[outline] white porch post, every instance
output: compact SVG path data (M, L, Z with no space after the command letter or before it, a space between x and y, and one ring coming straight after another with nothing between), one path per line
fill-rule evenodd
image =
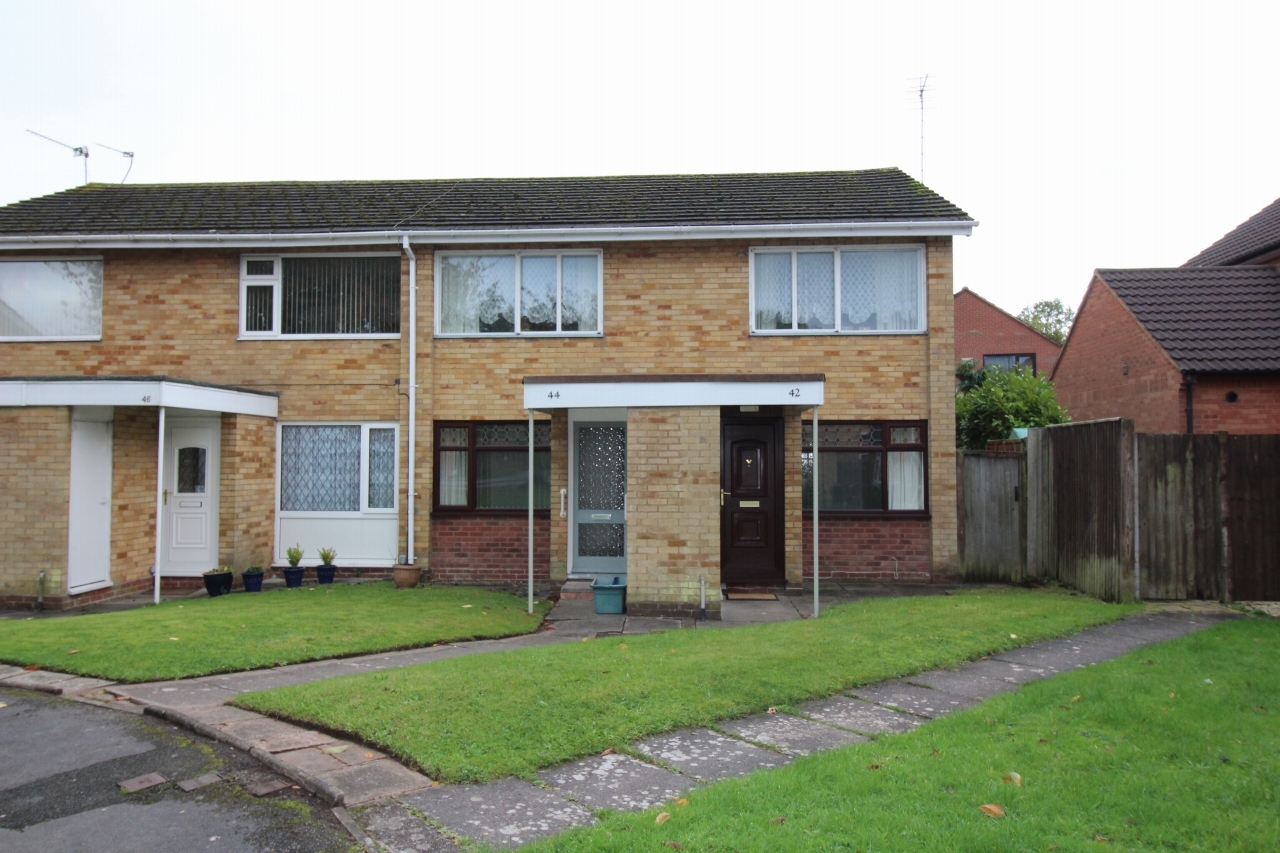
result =
M158 407L158 441L157 464L156 493L156 510L154 572L154 604L160 604L161 582L162 521L164 502L164 478L163 474L165 451L165 441L166 407L162 405Z
M528 596L527 605L529 614L533 614L534 596L534 491L535 464L534 411L529 408L528 423L529 454L528 459L528 494L527 498L528 514Z
M815 405L813 409L812 461L813 467L813 509L812 513L813 535L813 615L815 619L820 615L819 574L819 435L819 406Z

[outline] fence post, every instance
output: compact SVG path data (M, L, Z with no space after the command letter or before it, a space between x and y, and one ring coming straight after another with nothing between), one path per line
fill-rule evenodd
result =
M1220 587L1223 603L1231 603L1233 599L1229 530L1228 435L1226 431L1217 431L1216 435L1219 453L1218 471L1219 515L1221 551L1221 576Z

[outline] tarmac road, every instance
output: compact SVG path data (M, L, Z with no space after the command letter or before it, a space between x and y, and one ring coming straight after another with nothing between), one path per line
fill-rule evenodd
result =
M259 799L244 790L250 785L277 778L248 756L225 745L203 739L158 720L35 693L0 689L0 774L0 850L4 853L103 853L143 851L297 853L361 849L341 827L326 806L302 790L291 787ZM124 794L117 783L156 772L170 781L133 794ZM184 793L176 782L218 772L224 780Z

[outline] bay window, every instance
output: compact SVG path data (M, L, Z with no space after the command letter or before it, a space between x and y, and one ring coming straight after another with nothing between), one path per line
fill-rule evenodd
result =
M923 513L927 508L926 483L926 422L821 422L819 428L819 497L822 514L869 515L904 513ZM813 432L811 422L802 425L802 469L803 509L811 512L813 501Z
M77 259L0 260L0 341L55 341L100 340L102 328L103 266L102 259Z
M456 512L476 511L483 512L528 511L528 458L529 446L528 425L524 422L444 422L435 424L435 507L437 511ZM550 422L535 422L534 433L535 450L534 509L545 510L550 507Z
M437 252L436 334L440 336L519 335L598 335L602 332L602 252L592 251L483 253Z
M750 321L752 334L861 334L916 333L926 331L925 253L922 247L878 246L838 247L753 248L750 253Z
M400 335L401 261L398 254L342 254L326 255L247 256L241 259L241 336L247 338L305 337L373 337L396 338Z

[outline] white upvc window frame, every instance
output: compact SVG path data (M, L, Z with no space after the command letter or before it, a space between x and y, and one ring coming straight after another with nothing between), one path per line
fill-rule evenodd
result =
M927 258L925 244L917 243L903 244L801 245L758 246L749 248L749 335L754 336L787 336L842 335L853 336L922 335L928 332ZM919 315L919 328L910 330L841 330L841 252L914 251L917 255ZM796 253L834 252L833 274L835 329L798 329L798 282ZM792 329L756 329L756 255L790 252L792 257Z
M343 519L396 516L400 507L400 430L398 422L370 421L287 421L277 422L276 439L275 490L275 509L278 518L300 518L309 519L326 518ZM281 489L281 466L283 431L285 426L359 426L361 430L360 451L360 510L342 511L282 510ZM369 430L389 428L395 431L396 460L393 493L393 506L389 508L369 508L368 502L369 448Z
M94 342L103 340L102 325L105 320L105 264L103 255L92 255L88 256L17 256L0 258L0 264L20 262L30 263L35 262L95 262L103 264L103 285L99 307L99 331L97 335L33 336L10 335L0 336L0 343L41 342Z
M318 253L282 253L270 254L262 253L242 255L240 261L239 314L238 340L322 340L345 339L376 340L400 340L405 329L404 316L401 317L401 333L388 333L366 334L358 333L336 334L285 334L281 332L283 261L287 258L322 258L401 257L399 252L322 252ZM247 287L252 286L268 286L273 286L273 329L269 331L247 331ZM248 262L257 260L274 260L274 272L272 276L249 276L247 272ZM401 291L405 288L402 280Z
M435 253L433 279L435 283L434 316L433 335L439 338L554 338L567 337L594 338L603 337L605 324L603 291L604 275L603 250L599 248L522 250L457 250L439 251ZM514 302L514 331L509 332L441 333L440 328L441 280L441 263L444 258L458 256L503 256L516 258L516 272ZM557 330L544 332L521 331L522 258L532 256L553 256L557 258L557 280L556 285L557 307ZM596 255L598 272L597 289L598 331L561 331L563 302L563 257Z

